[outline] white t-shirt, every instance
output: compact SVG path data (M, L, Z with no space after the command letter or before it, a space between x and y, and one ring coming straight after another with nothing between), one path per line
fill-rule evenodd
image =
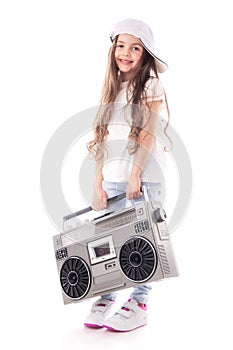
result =
M104 180L112 182L128 182L130 175L134 159L134 154L130 155L127 148L129 142L128 137L131 129L130 124L131 120L130 105L127 105L126 91L128 82L122 82L121 88L114 104L114 109L108 127L109 132L106 143L107 152L107 156L105 159L102 171ZM159 141L159 135L162 131L164 127L164 122L161 116L157 122L156 131L156 139L153 150L144 167L141 176L141 180L147 182L163 182L164 174L164 163L165 157L163 145ZM165 96L163 87L159 79L152 77L146 82L146 93L148 102L162 100L164 105Z

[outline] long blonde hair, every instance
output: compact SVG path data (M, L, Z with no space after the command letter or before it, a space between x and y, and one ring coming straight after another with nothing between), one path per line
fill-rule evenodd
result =
M100 106L93 125L94 129L94 139L86 144L90 153L94 151L96 157L103 157L104 153L104 141L106 140L108 133L108 125L111 118L114 103L119 92L121 83L121 78L119 69L116 64L115 57L115 53L118 36L116 36L109 51L107 68L101 95ZM132 153L135 153L137 149L137 143L140 132L144 125L145 120L141 110L143 106L145 107L146 96L145 85L149 78L153 75L159 79L154 58L143 48L143 52L140 65L137 72L128 84L126 93L127 95L127 104L131 104L132 120L131 130L128 138L133 141L135 146ZM167 123L165 127L164 132L171 142L170 138L166 133L170 118L170 114L167 101L166 94L165 95L165 101L167 109L168 117Z

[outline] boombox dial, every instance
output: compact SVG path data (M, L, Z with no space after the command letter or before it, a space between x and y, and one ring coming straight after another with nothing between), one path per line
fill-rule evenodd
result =
M158 208L155 210L154 211L154 216L155 222L163 222L165 221L167 217L165 212L164 209Z
M121 248L119 257L119 261L121 269L124 275L130 280L136 282L143 282L147 280L152 276L156 269L157 263L157 259L156 252L152 244L148 240L143 237L132 237L126 241Z

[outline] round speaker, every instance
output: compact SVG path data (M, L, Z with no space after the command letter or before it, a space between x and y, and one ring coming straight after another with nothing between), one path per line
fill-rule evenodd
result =
M63 290L65 294L69 297L73 299L80 299L84 297L87 293L90 287L91 278L90 277L90 272L88 266L83 259L75 256L67 259L62 266L60 273L60 282Z
M130 280L136 282L143 282L149 279L154 273L157 267L157 257L156 252L151 242L143 237L135 236L137 237L132 237L127 240L123 245L120 250L119 259L121 269L124 275Z

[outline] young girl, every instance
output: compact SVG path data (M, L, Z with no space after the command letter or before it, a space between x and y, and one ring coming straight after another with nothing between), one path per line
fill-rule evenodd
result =
M88 150L95 155L96 164L95 193L92 206L94 210L102 210L107 208L107 198L126 192L126 199L110 205L107 209L122 210L130 199L132 205L139 200L145 200L144 194L141 190L142 185L150 198L161 201L161 184L163 180L161 166L163 149L155 137L161 129L162 122L160 116L162 106L167 105L165 93L157 73L162 73L167 70L167 65L155 55L153 35L150 28L144 22L132 19L127 19L114 25L111 36L112 44L110 50L107 70L102 93L101 104L94 125L94 139L88 143ZM98 328L105 327L111 330L122 331L130 331L146 324L147 320L147 307L148 295L152 285L146 284L134 288L128 301L111 317L107 319L116 298L116 293L105 294L93 304L90 315L86 318L85 326ZM168 122L163 131L166 133Z

